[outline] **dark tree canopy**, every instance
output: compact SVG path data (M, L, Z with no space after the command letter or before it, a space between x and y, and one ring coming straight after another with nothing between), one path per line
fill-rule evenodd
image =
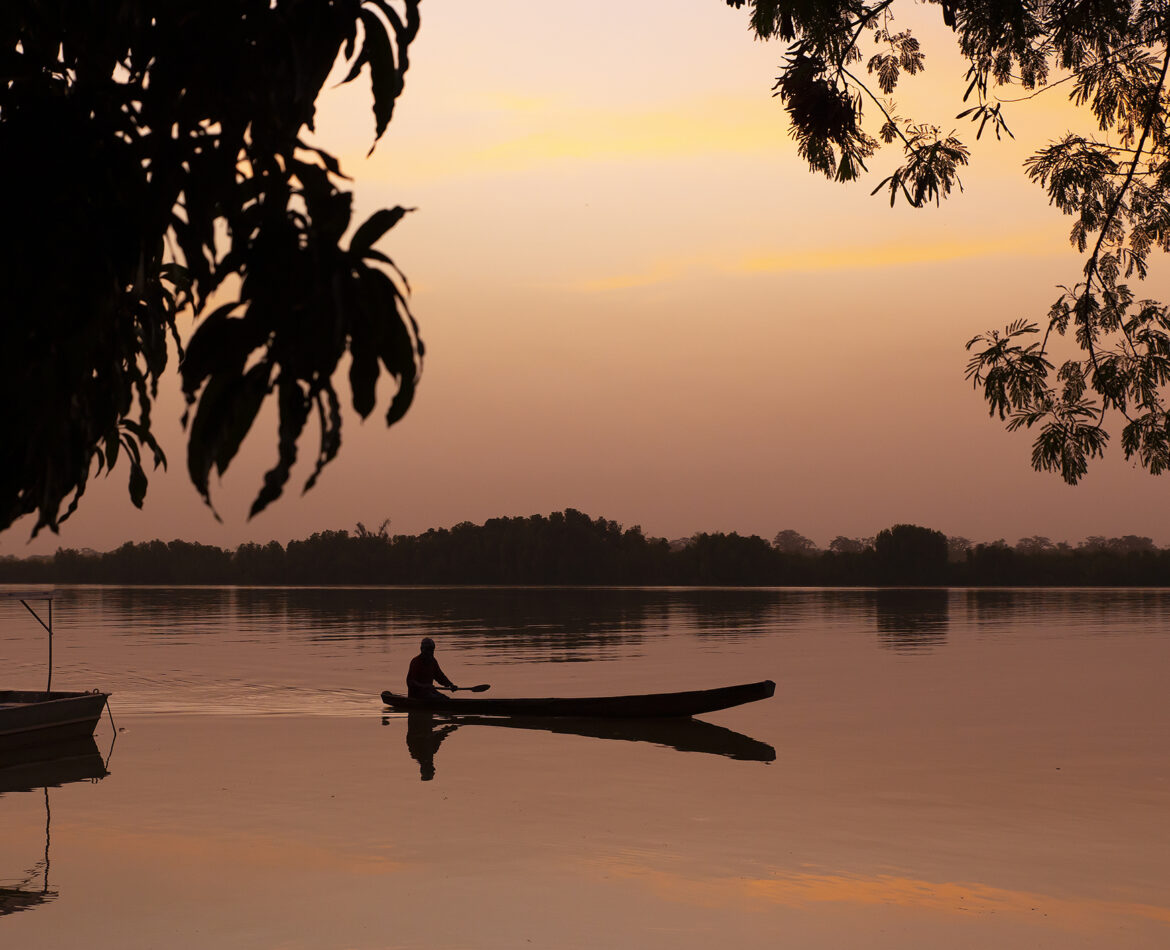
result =
M786 554L809 555L816 553L818 549L814 542L793 529L783 529L777 533L772 542L774 549Z
M347 82L367 72L374 94L376 138L384 132L404 83L408 48L419 27L418 0L8 0L0 5L0 170L0 376L4 384L3 463L0 467L0 530L27 513L38 513L33 532L56 526L74 510L91 474L126 464L131 498L140 507L147 485L144 461L166 464L151 427L151 404L168 360L168 339L179 346L190 478L210 505L209 474L226 470L267 396L279 406L278 456L250 510L254 515L282 493L308 420L315 414L321 434L310 486L341 446L341 405L332 378L347 353L352 404L363 418L375 408L375 386L383 368L396 383L386 422L398 420L410 405L421 367L422 345L406 302L403 277L374 243L406 213L403 208L377 211L342 242L351 224L351 196L335 157L306 144L319 91L342 53L350 67ZM187 306L201 319L184 352L175 318Z
M1084 126L1036 151L1024 165L1027 176L1046 190L1052 204L1072 219L1071 242L1086 257L1083 268L1039 320L1025 316L971 339L967 374L1008 429L1036 429L1032 458L1035 469L1056 472L1075 484L1110 440L1106 422L1118 421L1123 452L1156 475L1170 467L1170 414L1166 404L1170 377L1170 312L1163 303L1141 298L1128 281L1145 278L1151 250L1170 250L1170 136L1167 124L1167 74L1170 63L1170 2L1163 0L925 0L936 5L969 64L966 91L955 118L973 123L973 134L1010 135L1007 103L1045 93L1068 96L1085 114ZM923 71L928 56L916 37L896 23L895 10L909 9L905 0L728 0L730 7L750 7L750 26L759 38L777 38L789 45L775 90L789 113L793 136L811 169L841 182L857 179L880 144L901 146L904 161L873 190L918 207L949 196L970 156L959 135L938 125L898 115L891 96L902 77Z
M914 525L900 524L879 532L874 540L874 552L882 563L888 580L898 583L938 583L944 576L948 559L948 540L942 532Z
M694 535L689 544L679 546L607 520L569 509L544 516L493 518L480 525L467 522L414 535L391 535L385 522L375 532L358 523L356 531L330 530L287 543L245 543L232 550L180 540L127 543L105 553L60 548L52 558L0 557L0 583L207 585L498 585L512 589L500 618L511 631L528 608L511 600L532 597L531 586L558 586L557 602L569 628L580 632L580 616L574 601L562 598L565 586L588 585L579 596L592 597L595 585L851 587L896 586L1166 586L1170 575L1170 549L1157 549L1147 537L1089 538L1076 546L1023 539L1013 548L1003 541L964 547L962 558L946 555L955 541L927 528L899 524L856 544L858 549L784 553L757 536L719 533ZM890 646L946 628L946 591L887 592L856 590L850 596L873 606L878 632ZM934 618L922 622L920 611L905 609L914 604L930 606ZM710 589L694 593L716 604L724 594Z

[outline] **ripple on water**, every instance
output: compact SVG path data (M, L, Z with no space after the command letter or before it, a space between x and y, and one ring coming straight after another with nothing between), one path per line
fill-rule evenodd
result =
M378 707L376 698L366 692L352 689L328 689L241 682L227 682L215 684L198 684L143 678L126 682L111 701L116 711L131 714L163 714L257 716L283 715L349 717L368 715Z

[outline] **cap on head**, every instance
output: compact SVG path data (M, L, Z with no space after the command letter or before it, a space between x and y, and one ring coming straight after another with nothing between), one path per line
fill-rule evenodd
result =
M425 637L421 640L420 649L424 652L434 652L435 648L435 642L429 637Z

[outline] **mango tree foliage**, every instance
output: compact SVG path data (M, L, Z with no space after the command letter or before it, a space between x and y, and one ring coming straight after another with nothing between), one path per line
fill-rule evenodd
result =
M1035 469L1058 472L1069 484L1079 482L1092 458L1103 454L1110 437L1106 424L1120 424L1123 454L1157 475L1170 467L1170 417L1165 396L1170 374L1170 313L1164 304L1140 297L1132 282L1146 278L1150 252L1170 249L1170 138L1167 131L1167 72L1170 65L1170 1L1161 0L925 0L937 6L968 64L966 93L956 115L976 135L1009 135L1009 103L1041 94L1064 95L1084 111L1085 125L1038 150L1025 164L1026 176L1045 189L1053 205L1072 219L1071 242L1084 256L1083 269L1039 319L1025 316L970 339L967 374L1009 430L1035 429L1032 458ZM754 34L789 44L775 91L788 112L799 151L813 170L839 181L852 181L866 172L866 162L882 144L900 146L904 161L873 190L918 207L946 198L957 187L971 154L955 132L898 115L891 97L900 81L925 69L926 53L909 30L900 30L893 14L909 5L902 0L726 0L731 7L749 7Z
M345 82L367 75L373 91L375 143L388 125L408 67L408 49L419 28L418 0L8 0L0 5L0 368L4 389L0 483L0 530L27 513L38 513L33 532L56 526L76 509L90 475L125 465L132 501L141 507L147 484L146 465L166 462L152 429L151 411L172 341L179 353L191 480L210 505L209 475L226 471L266 398L278 404L277 458L251 508L253 515L283 493L305 426L315 415L321 436L306 490L341 447L341 399L333 380L346 354L352 405L363 418L375 408L375 387L383 369L395 382L386 422L399 420L414 396L423 351L400 272L375 243L404 216L403 207L378 211L350 235L352 198L336 158L305 140L313 128L316 97L341 54L349 68ZM188 306L200 320L184 350L175 318Z

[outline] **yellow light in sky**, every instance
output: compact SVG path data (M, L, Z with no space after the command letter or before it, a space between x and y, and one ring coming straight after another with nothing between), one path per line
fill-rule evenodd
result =
M916 265L947 261L973 260L1000 256L1025 257L1049 257L1064 250L1052 245L1048 231L1031 230L998 237L961 241L927 241L886 244L847 244L806 249L792 248L713 260L705 257L658 261L646 269L592 278L571 284L571 289L585 293L618 291L689 279L709 277L719 274L769 274L800 271L851 271Z
M365 148L356 140L342 155L343 167L361 170L362 181L402 181L403 176L420 183L460 176L484 176L525 171L568 160L588 162L726 154L766 154L792 160L795 152L782 111L771 101L706 96L700 99L683 99L642 108L622 107L604 109L573 101L563 102L502 90L479 97L485 104L483 112L469 109L466 103L437 105L447 113L430 122L404 130L389 161L365 163Z
M750 257L742 260L735 269L747 272L766 272L867 269L1001 256L1049 256L1063 249L1052 246L1049 232L1036 229L1028 232L1016 232L1005 236L963 241L937 241L876 245L850 245L802 250L792 250Z

